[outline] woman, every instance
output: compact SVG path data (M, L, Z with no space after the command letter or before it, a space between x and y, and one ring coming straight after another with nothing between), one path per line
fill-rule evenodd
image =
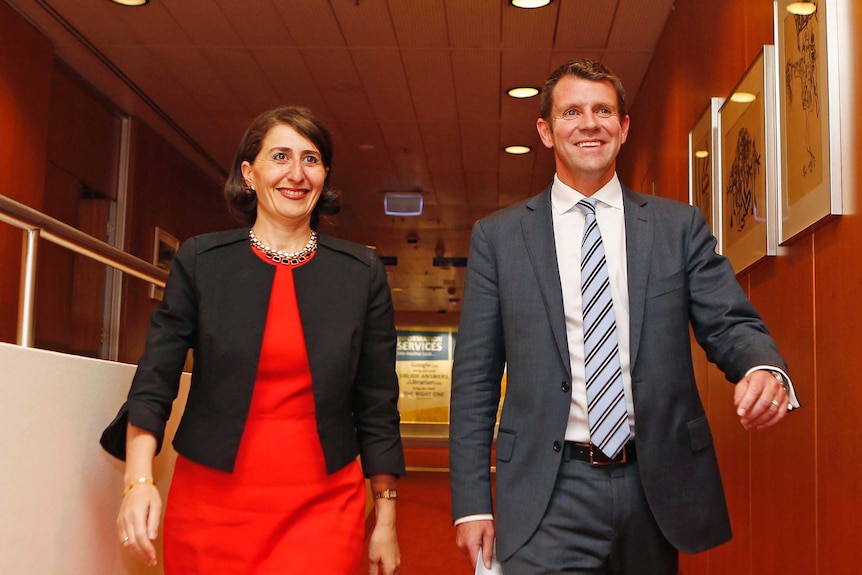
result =
M319 572L356 575L360 563L364 536L365 475L370 478L377 522L368 543L371 572L398 573L400 560L395 528L395 480L404 470L397 404L394 316L384 266L368 248L314 232L320 216L339 211L339 195L329 188L332 148L330 134L306 108L282 107L262 114L247 129L224 189L229 209L250 228L198 236L184 243L177 252L160 307L152 315L145 352L139 364L125 405L101 438L105 450L126 461L125 485L118 523L120 543L141 561L153 566L162 502L153 482L152 459L160 449L188 348L194 349L194 365L187 405L173 442L178 455L165 516L164 555L166 573L280 573Z

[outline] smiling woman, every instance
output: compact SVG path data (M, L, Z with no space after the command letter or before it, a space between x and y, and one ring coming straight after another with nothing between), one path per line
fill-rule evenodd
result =
M305 108L284 107L264 113L251 123L242 141L224 191L230 209L248 228L196 236L179 247L160 308L153 313L147 344L125 405L101 438L106 450L126 461L126 485L117 524L121 546L146 564L154 564L162 501L153 481L152 459L161 446L184 359L189 348L194 349L194 367L188 403L173 444L178 454L164 521L165 573L262 572L320 572L355 575L361 560L365 527L365 476L370 479L377 522L369 541L369 560L387 575L398 573L400 557L395 528L395 482L405 470L399 430L394 314L384 266L370 248L320 234L314 229L321 215L338 212L339 196L329 185L332 144L327 129Z

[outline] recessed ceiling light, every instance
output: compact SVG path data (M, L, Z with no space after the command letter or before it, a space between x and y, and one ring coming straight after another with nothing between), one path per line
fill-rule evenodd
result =
M528 146L518 145L512 145L504 148L504 151L510 154L516 155L520 155L529 153L532 149Z
M709 156L709 152L706 150L698 150L694 153L695 157L701 159L705 158Z
M785 9L790 13L796 15L800 15L805 16L813 14L817 8L815 2L793 2L788 4Z
M508 90L507 94L511 97L520 99L533 97L539 94L539 89L532 87L516 87Z
M148 4L149 0L109 0L112 2L120 5L133 7L142 6Z
M756 95L752 93L746 92L735 92L730 98L732 102L741 103L748 103L752 102L756 99Z
M552 0L509 0L509 2L512 6L525 9L540 8L546 6L551 3Z

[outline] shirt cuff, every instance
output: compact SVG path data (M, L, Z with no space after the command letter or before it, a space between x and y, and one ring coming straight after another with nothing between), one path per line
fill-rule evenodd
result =
M491 514L473 514L475 515L470 515L459 518L454 521L454 525L456 526L460 524L475 521L484 520L488 520L492 521L495 517Z
M756 370L762 370L778 372L782 375L786 384L786 390L788 394L789 403L788 407L788 411L801 407L801 405L797 399L793 385L789 377L785 371L775 366L764 365L760 365L751 368L745 373L746 377Z

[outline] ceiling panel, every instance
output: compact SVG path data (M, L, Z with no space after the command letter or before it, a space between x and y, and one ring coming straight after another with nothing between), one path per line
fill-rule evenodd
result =
M399 46L403 48L449 48L449 38L444 0L410 0L409 2L401 0L389 0L388 4L395 30Z
M289 33L279 12L275 7L272 0L256 0L252 2L244 0L210 0L210 2L218 6L230 22L243 44L249 47L262 46L294 46L295 42Z
M447 120L457 120L458 114L455 97L455 90L453 72L451 62L451 52L444 50L410 50L403 52L402 56L416 115L419 122Z
M359 49L353 51L353 58L361 83L369 96L369 101L376 118L381 121L400 121L411 122L417 120L400 52L394 49Z
M553 2L545 8L540 10L527 10L505 5L502 11L502 48L507 49L550 49L554 46L558 8L561 2Z
M201 46L237 46L241 44L241 40L235 29L217 3L210 0L160 0L160 4L168 11L192 43Z
M469 48L482 49L499 49L500 43L502 2L473 2L461 0L446 0L445 6L450 46L457 49Z
M559 49L577 50L604 47L607 41L617 8L618 1L600 0L580 0L576 2L564 2L560 4L559 17L554 48Z
M297 46L304 47L339 47L345 45L344 38L330 3L317 0L292 0L288 2L276 1L275 6ZM253 0L246 4L253 4Z
M330 3L347 45L354 47L395 47L397 44L395 32L386 2L379 0L374 1L356 2L345 1Z

